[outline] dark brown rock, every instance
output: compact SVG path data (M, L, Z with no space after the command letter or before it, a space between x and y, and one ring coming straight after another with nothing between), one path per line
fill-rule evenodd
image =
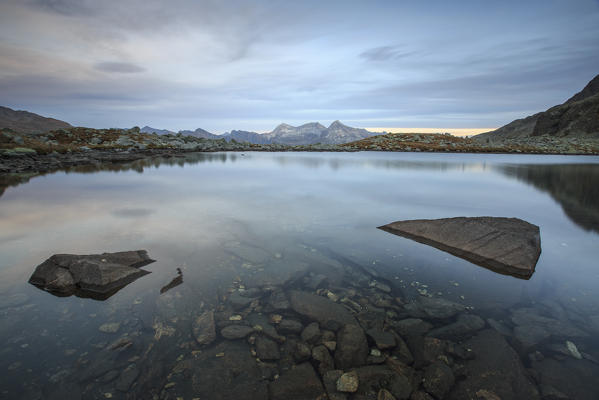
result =
M352 324L347 324L338 332L337 339L337 343L335 353L335 364L338 369L346 370L353 367L358 367L366 364L367 357L369 352L368 343L364 332L360 326Z
M255 330L251 327L243 325L229 325L221 330L221 335L225 338L231 340L241 339L245 337Z
M442 250L499 273L510 275L528 280L532 275L541 251L539 227L517 218L487 217L457 217L432 220L410 220L394 222L379 228L388 232L409 238Z
M241 341L224 341L205 349L196 356L191 364L191 379L184 379L191 382L194 397L205 399L224 400L245 400L264 399L268 398L267 384L263 379L263 370L258 365L250 353L247 344Z
M460 314L458 317L456 322L431 330L427 335L433 337L441 339L462 339L468 336L472 336L473 333L481 329L486 325L483 319L475 315L469 314Z
M301 334L301 339L306 342L309 343L313 344L315 343L321 338L321 334L320 329L318 323L314 322L305 327Z
M329 400L347 400L347 394L337 391L337 382L339 378L343 375L343 370L331 370L326 372L323 376L323 381Z
M356 324L356 320L348 310L341 305L331 301L326 298L302 291L290 291L289 295L291 306L296 312L320 323L321 327L334 330L338 329L342 326L348 324Z
M257 356L262 360L270 361L271 360L277 360L281 358L279 348L276 342L262 336L256 338L255 344Z
M198 344L203 345L207 345L211 343L215 340L216 336L214 316L214 312L211 310L205 312L194 320L192 330Z
M327 371L334 369L334 362L333 358L330 354L329 350L323 345L318 345L320 346L315 346L312 350L312 358L317 362L318 366L318 371L322 377Z
M544 398L558 398L554 393L554 397L549 397L547 392L561 392L566 396L561 398L584 400L599 399L599 386L596 385L596 379L599 374L599 366L587 360L579 360L571 358L567 358L560 362L552 358L546 358L539 361L533 361L532 366L533 370L538 374L543 392Z
M326 394L322 383L315 372L312 366L308 363L303 363L296 366L292 369L282 374L280 378L269 385L270 400L301 400L310 399L325 398Z
M282 334L288 334L292 333L295 334L300 333L303 329L303 325L298 321L291 319L284 318L277 326L277 330Z
M374 328L370 329L366 332L367 336L371 338L375 343L378 349L383 350L392 348L396 346L396 341L394 336L392 333Z
M502 399L539 399L539 394L537 389L530 379L516 352L499 333L491 329L487 329L480 332L474 337L465 342L464 346L471 349L476 357L465 364L467 379L458 381L449 395L449 399L477 398L477 392L482 389L495 394Z
M442 399L448 393L455 382L455 379L452 370L444 362L436 361L426 368L424 375L423 384L424 389L438 399Z

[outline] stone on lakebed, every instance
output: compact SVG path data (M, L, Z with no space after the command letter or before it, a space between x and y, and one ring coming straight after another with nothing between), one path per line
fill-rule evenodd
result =
M528 280L532 275L541 252L539 227L517 218L491 217L483 217L462 217L427 220L412 220L398 221L379 227L379 229L429 245L457 256L496 272Z
M28 282L57 296L66 296L75 295L79 297L88 297L100 300L105 300L114 294L123 287L140 277L150 273L150 272L139 268L153 262L149 257L146 250L130 251L89 255L55 254L41 264L37 266Z

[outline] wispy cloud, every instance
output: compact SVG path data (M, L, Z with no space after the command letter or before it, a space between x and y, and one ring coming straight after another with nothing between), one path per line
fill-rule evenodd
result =
M418 53L415 51L407 51L403 50L400 46L379 46L367 50L361 53L359 56L370 61L382 61L397 60L409 57L414 56Z
M102 62L94 64L94 68L101 71L115 73L137 73L144 72L146 69L132 63L120 62Z

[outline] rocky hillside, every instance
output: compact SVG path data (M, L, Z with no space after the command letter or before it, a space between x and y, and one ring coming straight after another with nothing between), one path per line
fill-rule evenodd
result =
M484 133L473 137L476 142L499 142L507 140L544 136L571 138L599 138L599 74L589 82L582 91L576 94L564 103L553 107L547 110L522 119L516 120L494 131Z
M68 128L72 126L66 122L51 118L47 118L31 112L23 111L18 111L5 107L0 107L0 129L7 128L19 133L40 133L58 129Z

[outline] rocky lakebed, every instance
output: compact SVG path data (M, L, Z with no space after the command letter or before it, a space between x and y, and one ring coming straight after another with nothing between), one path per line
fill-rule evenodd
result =
M599 361L585 350L595 332L590 332L565 317L564 307L556 303L525 304L502 314L482 314L466 302L451 300L418 282L407 283L400 274L390 281L376 273L376 269L308 251L309 260L283 272L264 265L267 260L282 261L282 254L267 254L263 249L241 245L229 249L244 265L243 272L219 293L214 305L198 301L191 289L176 285L162 292L151 309L140 313L135 302L128 310L112 310L106 321L98 324L96 334L90 338L91 351L65 349L72 357L69 363L55 368L23 388L19 399L93 398L220 399L266 399L279 400L302 399L413 399L594 399L598 394L596 386L587 384L593 376L599 376ZM31 279L52 264L55 271L62 259L67 259L72 274L76 265L148 262L148 253L139 251L83 257L76 262L64 255L52 257L37 269ZM3 330L12 311L29 306L25 295L2 299ZM17 371L22 367L18 361L8 365L8 371ZM23 347L22 339L12 338ZM65 318L74 311L66 309Z
M579 219L567 225L566 215L556 223L536 217L540 193L526 218L539 226L515 218L421 219L417 228L405 221L372 223L377 215L410 216L409 222L422 211L409 209L411 197L396 208L377 190L392 172L397 180L406 168L422 183L431 169L449 179L469 168L436 159L398 160L396 155L341 154L330 162L333 173L369 168L368 179L379 179L372 190L382 200L364 211L347 201L345 186L329 205L314 193L332 188L329 183L312 192L314 170L328 172L314 155L201 154L187 158L141 159L128 164L110 163L99 174L94 165L33 179L25 175L5 191L2 198L7 225L0 244L19 251L7 251L0 289L0 371L0 397L10 399L228 399L415 400L598 399L599 390L593 379L599 375L599 309L584 281L574 281L576 265L567 263L578 255L586 267L593 256L593 234L576 225L598 227L581 209L594 216L594 206L568 206ZM539 166L497 164L494 168L497 185L514 184L513 176L533 179ZM22 199L42 198L48 212L22 214ZM261 186L269 172L285 170L281 181L272 188ZM299 170L309 176L307 183L297 179L283 192L282 183ZM441 195L443 211L458 208L449 195ZM585 270L579 276L592 287L596 275ZM583 168L575 165L572 174L561 178L573 182ZM268 193L257 200L242 190L250 179L252 196ZM579 239L576 243L561 236L568 229ZM14 215L19 227L29 220L26 234L15 229ZM399 199L403 187L420 188L406 181L394 195ZM461 234L447 235L456 223L462 228ZM463 239L469 234L479 237L479 243ZM209 192L182 192L181 186ZM499 233L505 223L517 228ZM274 200L290 208L274 209ZM570 170L556 163L561 175ZM507 192L502 185L492 196ZM212 200L212 192L219 192L218 202ZM525 215L509 211L500 215Z

